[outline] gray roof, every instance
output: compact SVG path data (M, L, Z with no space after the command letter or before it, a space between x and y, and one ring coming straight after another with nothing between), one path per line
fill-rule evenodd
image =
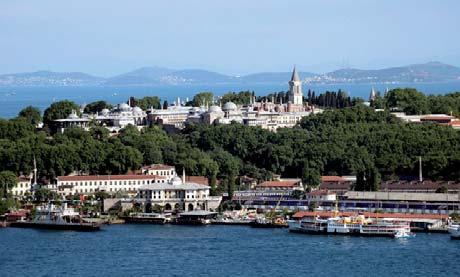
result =
M210 187L205 185L194 183L187 183L175 185L173 185L169 183L156 183L152 184L143 185L138 189L143 190L190 190L205 189L209 189Z
M181 215L185 215L194 216L192 215L201 216L217 214L216 212L212 212L201 210L194 210L196 211L185 212L178 214Z
M293 71L291 78L291 81L299 81L300 83L300 78L298 74L295 65Z

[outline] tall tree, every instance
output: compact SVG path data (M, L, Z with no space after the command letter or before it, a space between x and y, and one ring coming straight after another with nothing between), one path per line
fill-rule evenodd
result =
M39 109L35 107L31 106L28 106L20 111L18 115L18 117L23 118L28 122L31 124L36 126L36 125L42 121L41 113Z
M66 118L74 111L78 113L79 113L79 107L75 102L67 100L64 100L56 102L53 103L45 110L44 115L44 124L48 125L52 124L53 121L57 119L61 119Z

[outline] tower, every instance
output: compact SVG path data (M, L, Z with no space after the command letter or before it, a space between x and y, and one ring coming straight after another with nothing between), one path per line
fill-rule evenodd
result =
M289 93L288 98L291 103L297 105L303 105L302 83L296 69L295 65L294 67L291 79L289 82Z
M377 97L377 94L374 88L375 87L372 87L369 97L369 102L375 101Z

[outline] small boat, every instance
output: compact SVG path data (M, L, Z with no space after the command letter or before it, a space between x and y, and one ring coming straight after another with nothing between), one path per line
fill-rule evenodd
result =
M176 220L171 222L172 224L185 225L206 225L211 224L211 220L215 218L216 218L217 214L216 212L211 212L202 210L198 210L196 211L192 211L180 213Z
M454 224L450 224L448 227L448 231L450 235L451 239L456 240L460 240L460 224L456 223Z
M279 217L272 219L273 218L260 217L262 218L257 218L253 221L250 224L251 227L258 228L286 228L290 226L288 224L283 218Z
M32 220L21 220L14 222L10 222L10 227L23 228L49 229L52 230L63 230L86 231L100 231L100 224L96 223L85 223L77 212L72 208L67 207L67 203L63 203L61 206L57 206L50 202L46 207L38 207L36 211L35 216Z
M138 223L157 224L163 224L170 223L171 221L171 214L169 213L163 214L165 213L131 213L127 216L122 217L120 218L124 219L126 223Z

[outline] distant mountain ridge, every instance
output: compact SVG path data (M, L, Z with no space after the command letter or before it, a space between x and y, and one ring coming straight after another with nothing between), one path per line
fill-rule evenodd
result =
M267 72L257 73L241 76L232 76L201 69L187 69L177 70L161 67L144 67L117 76L106 78L99 77L79 72L60 72L42 71L0 75L0 86L128 86L199 85L238 84L279 84L286 83L291 78L291 72ZM336 70L325 74L317 74L309 72L300 72L300 76L305 83L314 84L366 83L403 83L426 82L437 82L460 81L460 68L438 62L430 62L428 63L372 70L354 69L353 68Z

